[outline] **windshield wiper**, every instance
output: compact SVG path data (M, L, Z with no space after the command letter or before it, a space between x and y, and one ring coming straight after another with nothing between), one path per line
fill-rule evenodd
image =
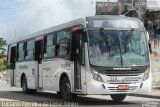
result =
M125 49L125 54L127 50L126 44L128 40L132 35L132 33L134 30L135 29L131 29L126 35L122 42L122 45L126 46L124 47Z
M133 27L126 35L124 39L123 40L122 44L126 44L127 40L132 36L132 32L134 31Z
M104 28L100 28L101 35L103 38L106 44L110 54L111 50L111 45L112 45L110 40L109 39L108 35L105 33Z

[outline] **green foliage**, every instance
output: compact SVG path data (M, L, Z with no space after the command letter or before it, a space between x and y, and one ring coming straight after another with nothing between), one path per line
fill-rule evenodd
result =
M6 63L1 61L0 62L0 72L4 72L2 71L6 70Z
M0 38L0 57L2 57L6 55L6 47L7 45L6 40L5 40L2 38ZM6 68L6 62L0 61L0 72L3 72Z
M5 40L2 38L0 38L0 56L6 55L6 47L7 45L6 40Z

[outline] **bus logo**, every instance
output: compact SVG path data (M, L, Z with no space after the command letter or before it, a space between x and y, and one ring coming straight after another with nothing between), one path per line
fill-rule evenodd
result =
M113 70L131 70L131 68L113 68Z

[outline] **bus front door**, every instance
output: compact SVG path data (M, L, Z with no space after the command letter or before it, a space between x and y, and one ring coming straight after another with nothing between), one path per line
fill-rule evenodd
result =
M38 63L37 72L37 79L36 77L37 84L37 88L42 88L43 84L43 78L42 65L42 55L43 49L42 51L43 47L43 37L38 37L35 43L35 59Z

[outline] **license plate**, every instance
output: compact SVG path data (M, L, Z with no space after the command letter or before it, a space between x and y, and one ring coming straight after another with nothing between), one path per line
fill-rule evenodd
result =
M127 85L118 85L118 89L121 90L128 90L129 88L129 86Z

